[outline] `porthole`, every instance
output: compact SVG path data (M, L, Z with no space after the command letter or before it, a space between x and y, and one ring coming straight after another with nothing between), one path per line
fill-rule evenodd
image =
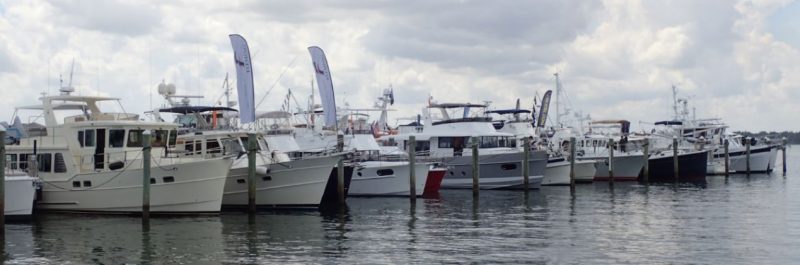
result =
M271 181L272 179L272 177L270 176L263 176L262 179L262 181Z
M162 178L163 182L166 183L171 183L175 181L175 180L173 176L166 176Z
M86 187L91 187L92 185L91 181L85 180L87 181L83 181L83 186Z
M72 183L73 187L81 187L80 181L73 181Z
M236 179L237 183L242 184L246 183L246 180L244 179L237 179L237 181Z
M378 176L382 176L393 175L394 173L392 169L379 169L381 170L377 170L377 172L376 172Z
M513 163L509 163L507 164L503 164L500 166L502 170L512 170L517 169L517 165Z

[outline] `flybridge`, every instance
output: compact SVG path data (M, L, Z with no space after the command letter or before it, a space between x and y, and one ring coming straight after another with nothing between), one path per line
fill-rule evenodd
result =
M42 104L38 105L19 107L15 109L20 110L41 110L45 119L45 126L55 126L59 125L56 116L56 111L81 111L79 115L66 116L63 121L67 123L87 121L134 121L138 120L139 115L130 113L121 113L105 112L100 109L97 103L107 101L116 101L119 105L119 98L94 96L85 96L60 95L56 96L49 96L41 97Z

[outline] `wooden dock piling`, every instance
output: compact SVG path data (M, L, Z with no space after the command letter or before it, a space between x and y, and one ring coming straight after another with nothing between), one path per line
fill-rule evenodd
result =
M730 165L729 146L729 142L730 141L726 140L724 142L724 172L725 176L728 177L729 175L730 169Z
M786 162L786 154L787 142L787 138L783 136L781 148L782 154L782 172L783 176L786 176L787 167Z
M646 139L643 144L643 158L644 162L643 169L643 180L645 184L649 184L649 140Z
M673 165L674 177L674 181L678 181L680 176L679 171L679 164L678 145L678 141L677 137L674 136L672 145L673 149Z
M257 137L255 133L248 133L247 153L248 159L248 177L247 181L248 185L248 211L251 215L256 213L256 163Z
M150 142L151 138L151 134L149 130L144 130L142 137L143 142L142 157L142 167L143 175L142 182L143 186L142 201L142 219L145 221L149 219L150 213L150 195L151 187L150 183L151 175L151 144Z
M416 201L416 183L415 168L415 164L416 156L415 158L416 146L416 141L415 136L411 135L413 136L409 136L408 144L409 164L409 195L411 203L414 204Z
M529 170L530 150L531 146L530 139L526 137L523 141L524 141L523 147L524 147L522 166L523 180L523 188L525 192L529 192Z
M337 164L337 190L338 200L341 207L345 204L345 176L344 161L344 157L342 153L344 152L344 142L343 135L337 133L337 146L336 150L341 156Z
M472 173L473 183L472 187L473 191L473 198L477 198L479 191L480 166L479 165L479 150L478 152L479 144L479 137L471 137L472 157Z
M613 138L610 138L608 142L608 168L609 180L609 184L612 185L614 184L614 162L613 164L615 146L616 144Z
M750 153L751 142L751 138L749 137L745 137L746 158L746 173L749 174L751 173L750 159L751 151Z
M5 180L6 156L6 152L5 141L6 131L0 127L0 209L4 209L0 214L0 240L0 244L3 244L3 250L5 250L4 245L5 247L5 210L4 212L5 206Z
M576 158L575 141L575 137L570 137L569 142L569 147L570 155L569 159L570 165L570 186L572 190L573 188L574 190L576 181L575 180L575 164Z

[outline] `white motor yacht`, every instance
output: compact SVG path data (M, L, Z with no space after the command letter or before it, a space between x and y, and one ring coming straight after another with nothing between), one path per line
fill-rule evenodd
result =
M225 158L207 159L170 156L166 146L175 143L178 124L140 121L137 114L107 112L100 109L102 104L117 102L118 98L70 95L71 89L62 89L62 94L57 96L43 96L41 105L17 108L17 112L28 110L40 111L37 117L44 119L44 126L29 125L26 136L7 146L8 161L12 166L24 170L28 169L28 159L33 156L37 161L37 175L42 181L42 198L37 203L37 207L44 210L91 212L141 212L143 179L142 163L143 135L144 131L152 131L152 158L150 172L150 212L155 213L200 213L219 212L221 205L225 178L233 160Z

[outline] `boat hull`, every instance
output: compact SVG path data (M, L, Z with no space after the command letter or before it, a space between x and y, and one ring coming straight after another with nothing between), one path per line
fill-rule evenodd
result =
M542 185L570 185L570 161L562 161L549 162L545 171L544 177L542 181ZM596 168L595 167L595 161L588 160L590 161L575 161L575 179L577 183L580 178L584 183L588 179L589 183L595 175Z
M707 167L708 155L708 151L698 151L678 154L679 172L679 176L676 181L674 171L673 157L671 153L665 153L652 157L648 160L649 164L649 182L686 182L701 183L705 182Z
M36 205L37 209L58 211L122 213L141 213L143 191L142 186L142 168L99 172L76 175L66 180L47 179L45 174L40 175L43 181L42 198ZM151 214L218 213L220 209L225 181L232 163L231 159L211 159L209 160L198 160L167 165L155 165L151 168L150 209ZM75 182L82 184L91 183L91 186L73 187Z
M644 154L621 154L614 157L613 163L614 177L614 181L634 181L638 180L641 171L644 166ZM580 160L588 159L601 161L596 165L597 169L594 178L595 181L609 181L609 174L608 157L581 157Z
M36 179L23 174L24 175L13 175L5 177L4 192L4 210L5 218L9 220L14 220L27 219L31 217L33 208L37 185L36 184Z
M334 166L329 174L328 181L326 185L324 194L320 202L321 206L338 206L339 201L338 190L338 166ZM348 196L351 183L352 177L354 170L354 166L351 164L344 164L344 181L343 185L345 198Z
M410 171L408 162L382 161L366 161L359 163L359 167L356 169L352 178L348 195L353 196L409 196L410 190ZM415 196L422 196L427 179L430 164L424 163L417 163L414 168L415 176Z
M423 196L434 196L438 195L441 187L441 185L447 171L447 168L436 167L432 167L428 172L428 174L424 189Z
M771 172L774 167L777 154L777 146L762 146L760 147L751 147L750 154L750 172L757 173ZM729 150L729 172L747 172L747 157L745 148L737 148L734 150ZM724 161L725 157L724 150L717 150L714 154L714 163L722 163L724 168Z
M322 199L332 169L338 161L339 156L322 156L263 165L267 167L266 174L256 174L256 205L260 208L309 208L318 207ZM226 179L224 196L222 204L226 207L240 207L248 205L248 167L238 167L231 170L231 175Z
M479 174L479 189L524 189L521 163L522 152L511 153L480 155L478 160L480 169ZM461 189L465 189L472 188L472 156L462 156L460 157L450 157L443 160L448 169L442 182L442 188ZM540 188L546 166L547 160L547 153L543 151L533 151L530 153L529 168L529 188Z

